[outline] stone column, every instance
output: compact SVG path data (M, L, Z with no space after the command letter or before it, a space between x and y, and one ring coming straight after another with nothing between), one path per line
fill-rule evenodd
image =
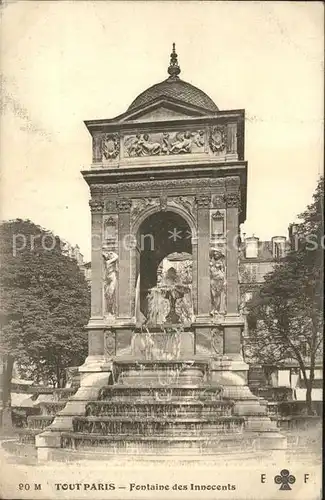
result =
M241 357L241 323L238 311L239 300L238 293L238 229L239 221L238 217L240 206L240 196L239 191L240 181L239 177L230 177L226 179L226 205L227 207L226 226L227 242L226 240L227 254L226 279L227 283L227 307L226 322L224 340L224 354L236 357Z
M211 305L210 286L210 266L209 262L210 228L210 209L211 195L203 195L196 196L197 207L198 211L197 222L198 239L197 244L197 314L198 318L205 319L207 322L210 318Z
M193 309L194 315L197 315L198 311L197 309L198 303L198 257L197 259L198 251L198 238L196 237L192 237L191 244L192 242L192 259L193 263L192 272L192 293Z
M117 203L119 215L118 222L119 257L118 270L118 302L117 306L118 312L118 319L123 321L130 322L131 320L131 261L131 248L134 243L130 234L130 220L131 200L122 197ZM132 293L136 293L134 289Z
M102 200L95 199L91 199L89 203L91 210L92 249L91 256L92 269L91 286L91 318L88 325L89 333L89 356L102 356L104 353L104 342L102 325L103 321L103 267L102 244L103 239L102 230L103 225L102 222L104 204Z

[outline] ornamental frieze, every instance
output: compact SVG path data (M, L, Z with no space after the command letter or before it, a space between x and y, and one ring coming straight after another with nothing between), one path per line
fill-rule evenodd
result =
M125 157L138 157L151 156L172 155L204 152L205 140L205 134L204 130L193 131L187 130L186 131L147 133L139 133L135 135L125 136L124 141L124 153Z
M203 189L211 187L213 189L218 189L225 184L220 182L223 179L213 178L191 178L187 179L154 180L143 181L123 182L116 184L97 185L95 184L90 187L92 195L94 196L96 190L96 196L105 196L115 194L137 191L146 191L161 190L163 191L172 189L185 188L197 190L201 188Z

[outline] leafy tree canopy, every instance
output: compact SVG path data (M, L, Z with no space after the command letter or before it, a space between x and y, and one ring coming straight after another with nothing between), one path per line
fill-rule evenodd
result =
M87 354L87 334L83 328L88 322L90 311L90 296L87 283L75 260L62 254L62 242L58 237L27 220L17 220L1 223L0 231L1 277L0 275L1 297L0 322L2 334L1 351L2 356L10 356L17 361L23 375L32 376L36 381L47 380L59 387L64 381L66 367L81 364Z

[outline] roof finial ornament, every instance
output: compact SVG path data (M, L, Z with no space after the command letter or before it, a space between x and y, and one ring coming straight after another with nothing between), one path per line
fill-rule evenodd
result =
M173 47L172 52L170 56L170 64L168 68L169 77L168 80L171 81L179 79L178 75L179 75L181 71L180 67L178 63L178 57L175 48L175 43L173 43Z

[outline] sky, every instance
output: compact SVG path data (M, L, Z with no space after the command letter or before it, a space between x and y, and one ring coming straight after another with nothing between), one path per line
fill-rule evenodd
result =
M248 165L248 194L247 219L241 230L248 236L254 234L262 239L269 239L274 235L286 235L288 226L311 200L317 180L323 169L323 45L323 4L319 2L174 2L66 1L17 1L3 2L1 9L1 113L0 154L1 178L1 219L27 218L74 244L78 244L87 261L90 257L90 228L89 190L79 171L88 168L91 162L91 140L83 120L114 117L124 112L137 95L150 86L166 78L172 43L175 42L181 68L181 78L200 88L210 96L220 109L246 109L245 154Z

